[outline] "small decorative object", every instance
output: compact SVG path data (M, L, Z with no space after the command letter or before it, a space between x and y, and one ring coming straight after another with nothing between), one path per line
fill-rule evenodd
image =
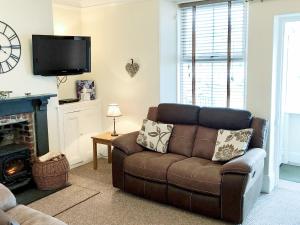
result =
M131 77L134 77L137 73L138 72L140 67L139 64L135 63L133 59L131 59L131 63L127 63L126 68L126 70Z
M68 174L70 169L68 161L65 155L62 154L43 162L38 159L36 161L33 165L32 170L33 177L35 182L37 185L38 189L43 190L53 190L64 187L67 185L68 179Z
M21 44L19 38L16 33L10 26L5 23L0 21L0 74L3 74L8 72L15 68L19 61L21 56Z
M83 87L83 89L81 91L80 96L80 100L83 101L90 101L91 99L91 94L89 90L85 87Z
M13 92L11 91L0 91L0 101L2 99L3 100L9 98L11 93Z
M91 80L77 80L76 82L76 86L77 98L84 101L89 100L95 100L96 98L96 92L95 85L95 81Z
M31 94L32 93L29 92L25 93L25 96L31 96Z
M109 104L108 106L107 117L113 117L114 125L114 129L112 134L110 135L113 136L118 136L118 135L115 128L115 118L118 117L122 116L122 112L121 114L120 108L118 104Z

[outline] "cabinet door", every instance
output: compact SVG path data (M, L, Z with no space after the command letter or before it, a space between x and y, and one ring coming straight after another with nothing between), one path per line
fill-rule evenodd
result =
M90 161L92 158L92 141L91 137L95 135L101 131L100 109L92 108L91 109L87 109L80 112L80 150L81 154L84 158L85 161Z
M69 161L70 165L73 165L82 162L82 160L80 152L80 112L70 112L72 113L68 113L64 114L64 147L65 153Z

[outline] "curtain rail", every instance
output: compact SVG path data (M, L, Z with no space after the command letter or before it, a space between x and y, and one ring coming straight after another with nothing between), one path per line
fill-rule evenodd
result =
M251 2L256 0L202 0L204 1L199 1L187 2L178 4L179 7L182 8L197 6L204 5L220 3L229 2L240 1ZM262 2L265 0L259 0Z

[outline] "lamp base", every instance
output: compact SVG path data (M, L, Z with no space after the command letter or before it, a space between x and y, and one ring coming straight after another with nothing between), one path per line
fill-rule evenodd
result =
M111 136L115 137L120 135L116 133L115 133L111 133Z

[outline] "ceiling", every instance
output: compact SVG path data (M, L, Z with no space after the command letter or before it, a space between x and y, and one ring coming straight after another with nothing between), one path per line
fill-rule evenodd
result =
M54 0L52 1L56 4L59 4L76 7L82 7L82 8L95 6L98 5L116 4L131 2L136 1L143 1L141 0Z

